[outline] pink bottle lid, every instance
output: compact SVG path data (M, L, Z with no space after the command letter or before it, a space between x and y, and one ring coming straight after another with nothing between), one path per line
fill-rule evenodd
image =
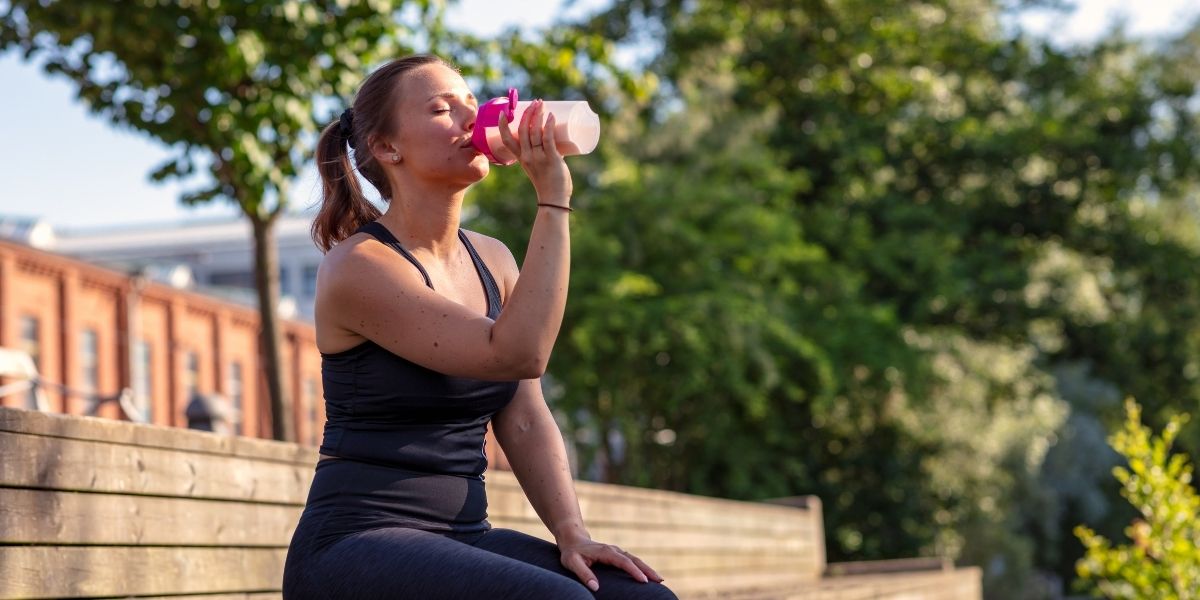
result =
M517 160L501 161L495 156L488 143L486 133L487 127L497 127L499 123L499 117L501 113L505 114L510 125L514 117L514 109L518 100L518 94L516 88L509 88L507 97L499 97L489 100L479 107L474 128L472 134L472 144L493 163L501 165L512 165Z

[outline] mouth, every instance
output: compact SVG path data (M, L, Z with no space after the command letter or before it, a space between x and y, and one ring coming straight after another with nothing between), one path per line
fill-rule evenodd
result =
M467 139L464 143L460 144L460 148L464 148L473 147L473 142L472 138L467 138Z

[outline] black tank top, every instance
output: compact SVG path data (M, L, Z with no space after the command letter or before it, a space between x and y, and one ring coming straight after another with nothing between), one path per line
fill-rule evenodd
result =
M334 353L321 353L327 419L320 453L337 458L405 471L405 477L415 481L426 480L424 497L418 489L408 489L403 497L423 505L411 507L426 521L452 521L464 524L485 517L486 499L481 506L438 506L443 500L446 478L461 478L472 482L474 505L482 498L483 474L488 464L484 448L484 435L490 418L510 402L517 388L518 381L489 381L451 376L417 365L368 340L350 349ZM486 292L488 318L498 318L501 308L500 293L494 278L462 230L457 234L469 253ZM358 228L391 247L419 269L428 287L433 287L426 270L381 223L371 221Z

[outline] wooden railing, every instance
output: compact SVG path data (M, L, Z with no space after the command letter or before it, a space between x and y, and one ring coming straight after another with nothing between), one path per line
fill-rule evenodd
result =
M306 496L316 457L312 447L84 417L72 417L0 408L0 598L98 598L103 597L278 598L285 551ZM909 598L978 598L978 572L958 570L905 573L868 573L831 579L826 577L820 503L808 496L788 506L717 499L656 490L579 482L575 483L585 520L595 538L622 546L652 564L680 598L883 598L887 595L862 595L855 591L901 586ZM494 526L516 529L551 540L511 473L494 470L486 473L490 520ZM919 595L920 589L948 589L948 577L977 591L950 596Z

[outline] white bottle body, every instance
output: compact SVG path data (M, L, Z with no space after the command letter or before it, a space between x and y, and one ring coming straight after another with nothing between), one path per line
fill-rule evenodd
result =
M545 116L554 115L556 124L554 131L557 142L556 146L560 154L564 156L588 154L594 150L598 143L600 131L600 123L598 115L592 111L586 101L544 101L543 105ZM515 156L505 148L500 136L499 127L489 127L486 133L487 142L492 152L499 160L506 162L514 160ZM511 129L515 139L523 113L531 105L531 101L518 101L514 109L514 117L511 123Z

